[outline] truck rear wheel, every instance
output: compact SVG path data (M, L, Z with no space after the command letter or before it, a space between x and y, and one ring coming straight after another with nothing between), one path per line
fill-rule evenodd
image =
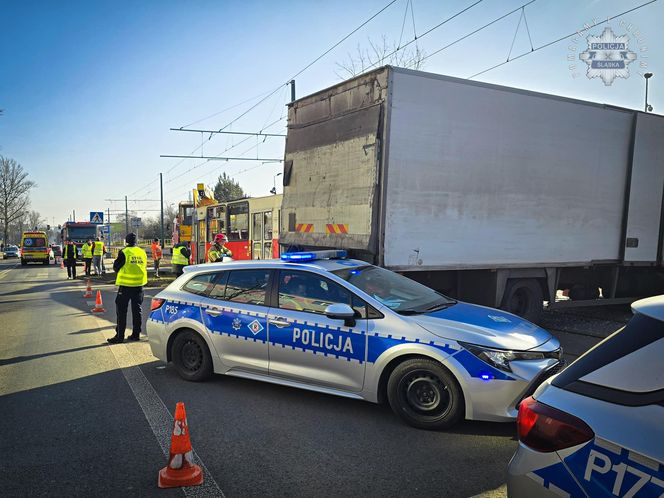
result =
M26 266L27 265L27 261L22 258L21 259L21 264L22 266Z
M501 309L518 315L530 321L536 321L543 310L543 293L540 284L534 279L514 279L509 281L505 291L501 305Z

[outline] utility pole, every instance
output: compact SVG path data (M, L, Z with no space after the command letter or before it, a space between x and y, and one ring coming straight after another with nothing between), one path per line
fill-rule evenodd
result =
M73 210L72 215L72 221L74 222L76 221L75 210Z
M128 211L127 196L124 197L125 203L125 218L126 232L125 237L129 232L129 226Z
M289 83L291 87L291 102L295 101L296 100L295 93L295 81L294 79L289 82Z
M164 212L163 189L163 182L162 173L159 174L160 178L160 191L161 213L161 239L162 247L166 246L165 245L164 222Z

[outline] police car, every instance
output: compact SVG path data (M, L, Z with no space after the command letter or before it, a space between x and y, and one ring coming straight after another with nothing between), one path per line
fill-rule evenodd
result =
M631 306L635 314L626 326L593 348L557 376L545 382L533 395L522 402L518 416L519 446L509 465L508 494L513 497L552 497L557 496L580 497L663 497L664 491L664 295L638 301Z
M153 354L163 361L172 362L182 379L200 381L215 373L237 376L375 402L388 401L396 414L413 426L428 429L448 428L461 419L504 421L515 419L519 402L562 366L560 342L546 331L517 316L494 309L456 301L396 273L356 260L346 259L344 251L284 253L282 259L211 264L186 267L185 273L153 299L146 331Z

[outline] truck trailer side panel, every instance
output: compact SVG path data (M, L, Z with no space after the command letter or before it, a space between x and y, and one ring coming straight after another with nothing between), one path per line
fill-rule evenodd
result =
M632 167L627 225L626 233L625 262L655 262L658 258L657 250L661 235L662 198L664 185L664 121L661 117L638 112L635 134L635 141Z
M531 266L619 260L625 191L633 114L626 111L523 91L401 69L393 69L389 85L389 115L384 224L384 266L404 270L480 268L492 268L510 265Z

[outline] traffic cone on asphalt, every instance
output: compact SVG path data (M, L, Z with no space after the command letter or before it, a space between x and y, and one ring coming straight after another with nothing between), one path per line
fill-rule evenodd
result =
M190 439L184 403L178 402L176 406L169 458L167 466L160 470L158 480L158 487L163 488L191 486L203 484L203 474L201 468L193 463L193 452Z
M92 298L93 296L90 279L88 278L86 282L87 286L86 291L83 296L85 298Z
M64 260L63 258L60 258L60 267L61 269L65 269Z
M92 310L92 312L97 313L105 312L106 311L103 307L101 292L98 290L96 295L96 299L95 306Z

